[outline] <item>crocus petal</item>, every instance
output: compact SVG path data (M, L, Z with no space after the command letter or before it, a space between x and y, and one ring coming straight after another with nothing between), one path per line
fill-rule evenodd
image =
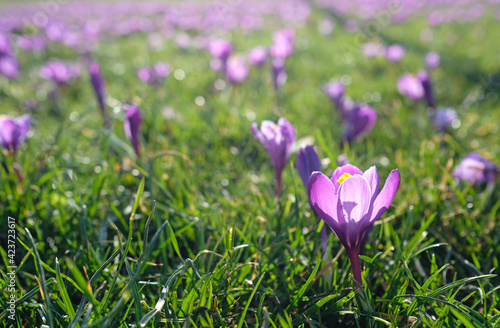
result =
M371 193L370 187L364 176L356 175L343 180L345 181L339 186L339 200L337 204L337 217L340 222L343 218L345 223L344 225L345 233L347 240L347 246L352 247L359 244L359 237L361 229L365 227L369 221L369 217Z
M264 144L265 142L265 140L262 134L258 128L258 126L256 122L253 122L251 126L252 133L256 139L260 142Z
M375 200L373 204L373 208L370 223L374 222L376 220L382 216L391 204L394 198L399 186L400 182L400 175L398 169L391 171L391 172L386 180L385 184L381 191Z
M321 163L318 155L315 150L313 146L309 145L300 149L297 158L297 169L305 187L307 188L308 183L310 176L312 172L321 170Z
M363 174L363 175L368 182L370 186L372 194L371 199L371 203L372 205L377 196L379 188L379 177L378 172L375 166L373 166L366 170Z
M355 166L351 164L346 164L336 169L333 174L331 180L335 188L335 190L338 190L340 184L336 181L345 173L347 173L351 175L363 175L363 173L360 169Z
M330 179L320 172L313 172L309 178L308 187L309 200L312 208L336 234L343 244L346 242L344 232L340 228L337 216L337 209L338 195Z

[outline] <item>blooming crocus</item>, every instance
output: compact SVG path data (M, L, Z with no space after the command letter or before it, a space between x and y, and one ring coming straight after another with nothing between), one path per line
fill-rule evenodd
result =
M398 189L400 181L400 175L397 169L390 173L382 189L379 194L379 176L375 166L370 167L367 171L363 172L354 165L349 164L336 168L331 179L320 172L314 172L309 179L308 186L309 201L313 209L335 233L347 251L350 260L354 278L359 285L363 285L359 260L360 252L375 221L382 216L391 204Z
M297 163L296 161L297 170L301 178L306 189L307 189L309 179L312 173L316 171L321 171L321 164L320 159L318 155L313 146L309 145L300 149L297 156ZM321 237L324 249L327 246L328 240L326 229L326 224L321 231Z
M277 182L277 194L281 194L281 180L282 172L290 156L292 146L296 137L294 127L283 117L279 119L277 124L271 121L266 120L262 122L259 131L257 123L254 122L251 127L254 137L264 145L270 156L274 167L275 167Z
M285 59L290 56L293 52L295 36L295 32L291 29L283 29L274 33L273 38L274 42L270 48L270 53L273 58L278 58Z
M402 45L396 44L397 45L392 45L387 47L386 50L385 55L388 60L392 62L397 62L401 61L405 54L405 49Z
M18 62L16 57L12 56L3 56L5 57L0 57L0 74L5 76L10 79L13 80L17 78L19 74L19 67Z
M5 115L0 115L0 143L4 149L6 149L10 154L15 154L19 147L26 138L28 132L30 128L30 121L31 123L30 115L26 114L15 118Z
M285 60L280 58L274 58L272 62L272 78L275 91L279 91L287 81L287 74L285 66Z
M73 79L80 75L80 67L76 64L63 61L59 61L50 61L44 64L40 71L40 75L43 79L52 81L60 86L64 85L68 83Z
M328 96L335 106L341 115L344 120L346 117L343 106L343 101L342 101L345 94L345 85L341 82L337 81L333 81L323 86L322 91Z
M164 62L157 62L154 66L142 67L137 70L137 75L140 80L150 85L155 86L160 86L164 81L167 75L169 75L171 70L170 65Z
M350 143L356 140L363 135L371 131L375 124L377 119L377 114L375 110L369 106L365 105L355 105L353 109L349 111L349 116L347 120L347 125L344 132L343 137L343 141Z
M439 108L436 112L433 117L433 122L434 126L437 131L444 131L448 129L454 122L458 121L458 119L456 111L452 108Z
M101 113L103 117L106 128L109 128L110 126L109 118L105 109L104 97L105 95L105 89L104 80L100 72L99 64L94 61L89 64L89 69L91 81L99 106Z
M228 59L233 51L233 46L231 42L226 40L220 39L215 39L208 42L207 48L213 58L211 64L212 69L219 71L225 71L226 67L226 63Z
M139 108L135 106L131 106L125 111L126 117L124 124L124 129L126 137L130 140L137 156L140 157L139 141L140 127L142 121L142 117L141 112Z
M228 81L234 84L238 84L243 82L247 77L249 72L249 68L245 62L243 57L235 55L229 58L227 62L226 70L226 74Z
M432 85L429 74L424 70L420 70L417 74L417 77L421 83L424 91L424 97L427 103L428 107L434 108L436 104L435 105L435 100L433 94Z
M398 89L401 94L409 98L414 101L420 100L424 97L425 93L424 88L421 82L415 75L407 73L402 76L398 79L397 86Z
M476 184L478 185L484 183L484 182L493 183L497 180L499 171L497 166L491 162L487 160L477 153L470 153L464 158L458 166L456 166L453 172L453 176L457 178L461 181L467 181L472 184Z
M427 68L427 69L431 70L437 68L440 64L440 55L435 52L428 52L425 58L425 64Z
M258 46L250 50L247 56L248 60L251 65L259 67L263 65L265 62L267 58L267 52L266 48L262 46Z

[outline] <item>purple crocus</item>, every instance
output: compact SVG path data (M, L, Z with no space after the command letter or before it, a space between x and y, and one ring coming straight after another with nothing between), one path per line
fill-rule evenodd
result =
M279 119L277 124L271 121L266 120L262 121L261 126L259 131L257 123L254 122L251 127L254 137L264 145L268 152L271 158L271 160L276 171L277 185L277 195L281 194L282 187L281 186L281 180L282 172L291 154L291 149L296 137L294 127L283 117Z
M398 89L401 94L409 98L414 101L417 101L423 98L425 94L425 91L420 80L416 76L412 74L406 73L398 79L397 86Z
M358 139L358 138L372 130L376 122L377 118L377 114L375 110L369 106L365 105L355 105L353 109L349 111L349 116L347 120L347 125L344 132L342 140L350 143Z
M18 62L16 57L12 56L2 56L4 57L0 57L0 75L3 75L12 80L16 79L18 77L19 73L19 67Z
M243 57L236 55L232 55L227 61L226 74L228 81L234 84L239 84L243 82L247 77L249 73L249 68L245 62Z
M336 168L331 179L320 172L313 172L309 180L308 185L309 200L313 209L335 233L347 251L350 260L354 278L359 285L363 285L359 258L360 252L375 221L382 216L391 204L400 184L400 175L397 169L390 173L383 188L379 194L379 177L375 165L363 173L360 169L350 164Z
M279 91L287 81L287 74L285 66L285 60L281 58L274 58L272 62L272 78L275 91Z
M428 107L435 108L436 103L433 94L432 85L430 77L428 73L424 70L420 70L417 74L417 79L421 82L423 90L424 90L424 97L427 103Z
M428 52L425 58L425 64L428 70L436 69L440 64L440 55L435 52Z
M226 40L220 39L213 39L208 42L207 48L210 53L212 57L211 67L215 70L224 72L226 68L226 63L228 59L233 51L233 46L231 42Z
M398 62L402 60L405 55L405 49L402 45L396 44L394 45L388 46L386 49L385 55L388 60L392 62Z
M259 67L263 65L265 62L267 58L267 52L266 48L262 46L258 46L250 50L247 56L248 60L251 65Z
M103 117L106 128L110 127L109 117L108 116L105 107L104 99L105 93L105 87L104 80L100 72L100 68L97 62L92 61L89 66L90 77L91 81L99 106L101 113Z
M273 38L274 43L270 46L270 53L273 58L278 58L285 59L293 53L294 47L295 38L295 34L294 30L290 29L283 29L274 33Z
M321 164L320 159L318 155L313 146L309 145L300 149L297 156L297 163L296 161L297 170L301 178L306 189L307 189L309 179L312 173L316 171L321 171ZM321 231L321 238L324 249L328 243L327 231L326 230L326 224Z
M170 73L171 69L170 65L164 62L157 62L154 66L150 66L139 68L137 71L137 75L140 80L150 85L155 86L159 86L163 83L165 79Z
M126 137L130 140L137 156L140 157L139 141L140 127L142 120L142 115L140 109L136 106L131 106L125 111L126 117L124 124L124 129Z
M468 154L461 162L458 166L456 166L453 172L453 177L457 178L461 181L467 181L472 184L477 185L487 182L489 183L493 183L497 180L499 171L497 166L491 162L487 160L477 153L472 152Z
M63 61L53 60L55 61L50 61L44 64L40 71L40 75L43 79L48 80L55 82L59 86L66 85L73 79L80 75L80 67L75 63L71 63Z
M433 118L433 122L434 126L437 131L444 131L448 129L454 122L458 120L458 117L456 111L452 108L439 108L436 112L432 118Z
M6 149L9 153L14 154L25 139L30 128L30 121L31 123L30 115L26 114L15 118L5 115L0 115L0 143L4 149Z
M322 91L328 96L335 106L341 115L343 119L348 118L344 110L344 103L343 98L345 94L345 85L341 82L337 81L333 81L323 86Z

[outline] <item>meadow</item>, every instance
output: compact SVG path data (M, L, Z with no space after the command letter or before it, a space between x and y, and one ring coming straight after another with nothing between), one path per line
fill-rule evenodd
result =
M498 165L500 157L500 60L498 49L500 7L493 1L426 1L352 1L350 6L331 0L266 2L250 0L187 2L87 2L54 0L0 5L0 201L0 320L5 327L492 327L500 326L500 254ZM377 168L381 187L372 181L373 167ZM353 180L369 190L368 198Z

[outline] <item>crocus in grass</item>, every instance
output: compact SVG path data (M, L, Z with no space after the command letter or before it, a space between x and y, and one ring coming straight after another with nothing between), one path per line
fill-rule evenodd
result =
M105 98L105 87L104 80L100 72L100 68L97 62L92 61L89 66L90 77L92 86L98 102L101 113L103 117L106 128L109 128L110 126L109 118L105 109L104 96Z
M0 57L0 75L3 75L12 80L16 79L18 77L19 73L19 67L18 62L16 57L12 56L3 56L5 57Z
M405 55L405 49L402 45L396 44L397 45L392 45L387 47L386 50L385 55L388 60L392 62L398 62L402 60Z
M294 30L290 29L283 29L274 33L273 38L274 42L270 48L270 53L273 58L279 58L284 59L288 57L293 53L295 38L295 34Z
M414 101L417 101L423 98L425 94L425 91L420 79L419 79L413 74L406 73L398 79L397 86L399 92L403 95L409 98Z
M257 123L254 122L251 127L254 137L264 145L268 152L276 172L277 184L277 195L281 194L281 180L282 172L290 156L292 146L296 137L294 127L284 118L280 118L277 124L269 120L262 121L261 126L259 131Z
M428 52L425 58L425 64L428 70L436 69L440 64L440 55L435 52Z
M370 167L367 171L363 172L355 166L349 164L336 168L331 179L320 172L313 172L309 180L308 185L309 200L313 209L335 233L347 251L355 280L362 286L361 269L359 259L360 252L375 221L382 216L391 204L400 184L400 175L397 169L390 173L382 189L379 194L379 176L375 166Z
M69 62L54 60L56 61L50 61L44 64L40 71L40 75L43 79L52 81L60 86L64 85L68 83L73 79L80 75L80 67L75 63L69 63Z
M466 181L472 184L478 185L486 182L493 183L497 180L499 171L497 166L491 162L487 160L477 153L469 153L455 168L453 172L453 176L457 178L461 181Z
M159 86L163 83L165 79L170 73L171 69L170 65L164 62L157 62L154 66L142 67L137 70L137 75L140 80L153 86Z
M448 129L454 122L458 121L458 117L456 111L452 108L439 108L436 112L433 117L433 122L434 126L437 131L444 131Z
M349 111L349 115L347 120L347 124L343 136L343 141L350 143L356 140L373 129L377 119L377 114L375 110L369 106L365 105L355 105L354 108Z
M137 156L140 157L139 138L140 131L140 127L142 120L142 115L140 109L136 106L131 106L125 111L126 117L124 124L124 129L126 137L130 140Z
M301 148L298 153L297 158L296 166L300 176L306 189L307 189L309 179L312 173L316 171L321 171L321 164L320 159L318 155L313 146L308 145L308 146ZM323 247L326 247L328 243L328 239L326 229L326 224L321 231L321 236Z
M433 93L431 80L429 75L425 70L421 70L417 73L417 77L420 82L421 82L424 92L424 97L427 103L428 107L435 108L436 105Z
M258 46L250 50L247 56L248 60L251 65L259 67L263 65L265 62L267 58L267 52L266 48L262 46Z
M236 55L232 55L227 61L226 74L228 81L234 84L238 84L243 82L247 77L249 73L249 68L246 63L243 57Z
M212 70L220 71L225 71L227 61L233 51L233 46L231 42L226 40L220 39L213 39L208 42L207 48L211 55L213 59L211 63Z
M341 115L344 120L348 117L345 115L343 98L345 94L345 85L341 82L337 81L333 81L323 86L322 91L328 96L335 106Z
M30 128L30 124L31 120L29 115L27 114L15 118L5 115L0 115L0 143L4 149L6 149L10 154L15 154L19 147L26 138L28 132Z
M272 62L272 76L273 84L275 91L279 91L287 81L287 74L285 66L285 60L280 58L274 58Z

